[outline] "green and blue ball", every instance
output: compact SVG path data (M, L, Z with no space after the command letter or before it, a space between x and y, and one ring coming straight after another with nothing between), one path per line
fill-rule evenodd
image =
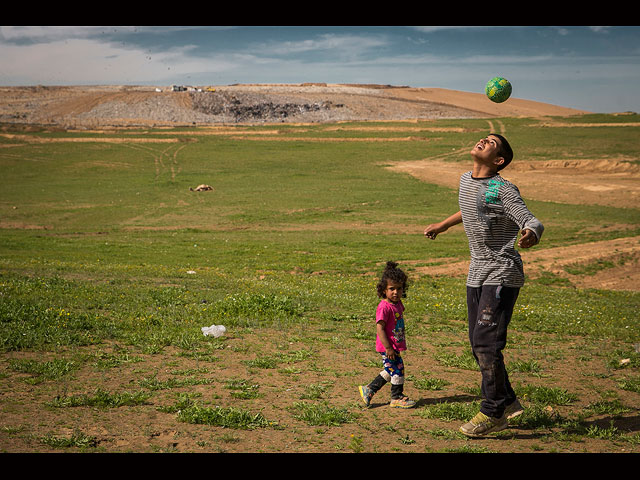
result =
M488 81L485 88L485 92L488 98L492 101L496 103L501 103L507 100L510 96L512 92L512 86L510 82L506 79L501 77L495 77Z

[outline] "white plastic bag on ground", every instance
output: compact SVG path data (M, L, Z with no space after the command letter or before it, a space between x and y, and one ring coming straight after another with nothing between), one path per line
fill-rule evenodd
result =
M202 327L201 329L203 333L203 335L208 336L219 337L221 336L226 332L226 328L222 325L212 325L209 327Z

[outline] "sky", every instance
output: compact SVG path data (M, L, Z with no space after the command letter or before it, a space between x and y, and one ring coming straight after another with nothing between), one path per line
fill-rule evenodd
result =
M441 88L482 93L488 80L496 76L507 78L513 85L513 97L601 113L640 111L640 26L467 26L0 26L0 86L37 85L227 85L237 83L301 83L306 82L386 84L400 86Z

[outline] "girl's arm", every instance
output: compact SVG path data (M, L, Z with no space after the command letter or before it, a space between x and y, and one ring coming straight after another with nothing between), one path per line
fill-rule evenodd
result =
M377 321L376 326L377 334L382 344L385 348L386 352L386 356L391 360L395 360L396 353L385 331L386 322L382 321Z

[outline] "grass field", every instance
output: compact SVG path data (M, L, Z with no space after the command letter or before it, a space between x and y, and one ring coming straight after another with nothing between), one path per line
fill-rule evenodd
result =
M467 239L459 227L431 242L422 236L424 226L457 211L457 191L386 168L396 162L446 156L449 162L470 162L468 153L457 154L488 133L486 119L406 123L308 125L75 132L5 130L0 139L0 451L11 452L640 452L640 295L637 290L581 289L551 271L528 280L517 303L505 356L511 379L527 410L508 429L489 438L470 441L457 432L458 426L476 413L480 401L479 376L468 349L464 278L428 275L429 266L468 255ZM500 119L517 154L530 160L622 158L637 164L640 158L638 115L561 118L566 126L547 128L538 119ZM409 343L406 392L419 402L416 409L398 412L387 410L388 390L375 396L373 408L363 410L356 386L369 382L380 369L374 347L375 283L385 261L398 261L412 280L405 304ZM541 249L640 235L640 209L527 200L528 206L547 227ZM573 275L595 275L615 265L596 262L573 267ZM222 338L204 337L200 327L223 323L228 331ZM189 191L200 184L209 184L213 191ZM579 122L613 124L594 128Z

